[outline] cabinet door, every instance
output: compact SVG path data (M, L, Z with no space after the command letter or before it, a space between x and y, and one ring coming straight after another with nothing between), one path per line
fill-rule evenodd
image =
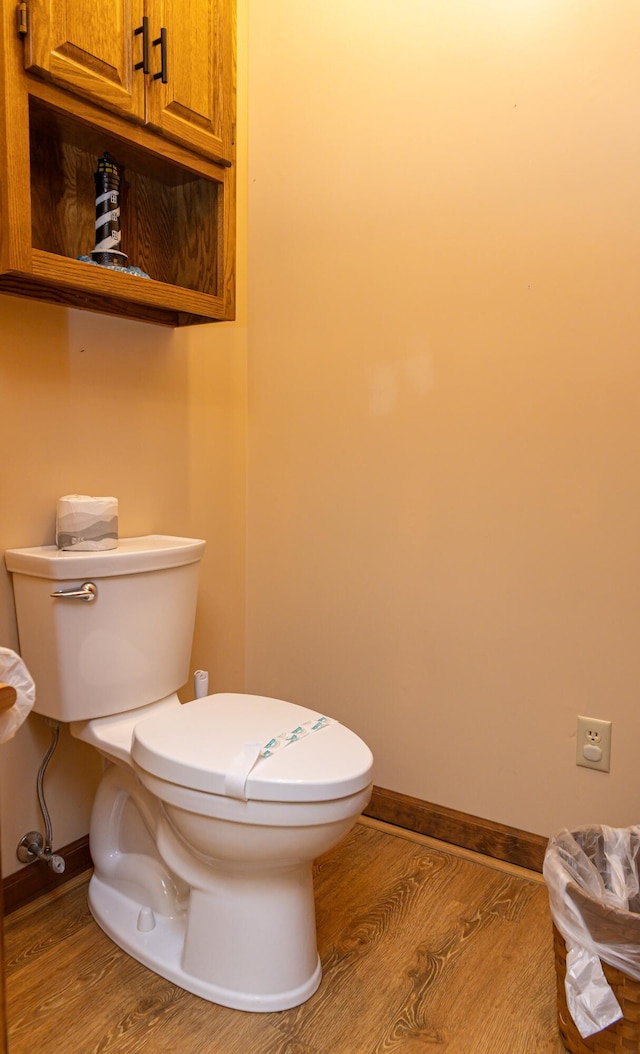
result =
M157 74L161 73L161 43L151 45L151 76L147 78L147 121L164 135L207 157L231 161L233 157L233 132L235 97L234 45L235 41L235 0L146 0L152 41L160 40L162 28L166 31L166 84Z
M135 35L135 29L142 24L143 0L30 0L27 33L25 40L25 68L105 107L142 121L144 117L145 76L142 68L135 70L135 64L142 61L142 33Z

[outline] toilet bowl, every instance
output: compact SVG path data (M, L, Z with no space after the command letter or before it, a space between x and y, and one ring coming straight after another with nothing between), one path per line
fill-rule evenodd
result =
M223 692L181 704L175 692L186 679L197 588L197 566L205 545L197 540L154 537L120 541L118 549L99 553L60 552L52 547L7 551L5 558L13 577L21 650L37 684L36 711L70 723L71 734L98 749L107 762L92 809L90 840L94 869L89 888L89 904L96 921L120 947L152 970L198 996L235 1009L264 1012L292 1008L309 998L321 982L321 968L317 950L312 875L312 860L337 844L354 825L371 794L372 754L360 738L338 722L300 705L262 696ZM93 601L81 601L79 588L89 580L96 586Z
M317 951L312 876L312 860L336 845L353 826L370 797L371 754L363 742L345 727L333 721L270 757L257 759L242 786L242 797L224 793L229 773L249 734L266 743L274 738L271 732L301 727L319 714L280 700L247 695L218 694L181 705L176 695L135 713L71 724L72 735L96 747L111 761L98 790L92 815L90 838L94 869L88 899L95 919L118 945L156 972L197 995L237 1010L270 1011L292 1008L311 996L322 980Z

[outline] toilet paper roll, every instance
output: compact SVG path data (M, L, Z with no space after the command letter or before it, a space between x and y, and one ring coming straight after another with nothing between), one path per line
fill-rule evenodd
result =
M98 551L116 548L118 543L118 500L113 497L93 497L86 495L67 495L59 499L57 505L56 530L56 544L59 549L85 551Z
M11 649L0 647L0 681L13 687L16 691L16 700L12 707L0 714L0 744L13 737L28 715L35 703L35 684L22 659Z

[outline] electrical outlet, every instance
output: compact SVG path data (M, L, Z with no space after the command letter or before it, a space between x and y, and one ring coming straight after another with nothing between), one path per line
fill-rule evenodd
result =
M596 719L578 715L577 723L576 765L606 772L610 771L611 733L611 721Z

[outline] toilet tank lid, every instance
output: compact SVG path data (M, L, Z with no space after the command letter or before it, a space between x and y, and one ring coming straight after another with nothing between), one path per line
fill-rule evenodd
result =
M106 577L158 570L198 562L202 557L206 544L203 540L162 535L148 535L140 537L119 539L117 548L95 552L62 550L53 545L28 548L10 549L5 552L5 562L8 570L15 573L55 580L89 577Z
M183 787L218 795L228 795L227 777L234 760L248 741L267 743L273 736L319 716L316 712L295 704L268 697L231 693L221 693L195 700L167 713L139 721L133 732L131 753L134 763L147 773ZM371 784L373 759L368 746L351 730L333 720L321 731L307 736L270 757L260 759L248 776L244 795L247 799L277 802L329 801L357 793Z

